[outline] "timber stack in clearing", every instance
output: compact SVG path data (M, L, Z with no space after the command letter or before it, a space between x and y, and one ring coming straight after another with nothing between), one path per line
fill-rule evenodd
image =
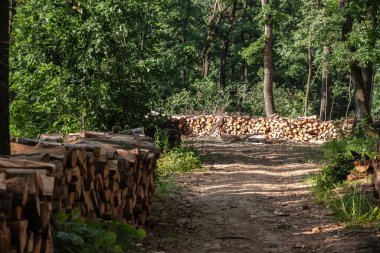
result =
M223 137L223 135L233 135L237 136L262 135L269 140L280 140L305 142L320 141L326 141L338 138L339 134L341 128L337 126L334 122L330 121L325 122L318 120L315 116L311 117L303 117L292 119L275 116L266 118L262 117L234 116L226 116L206 115L204 116L184 116L176 117L184 134L189 135L202 136Z
M354 160L353 164L354 168L347 176L347 181L354 181L364 179L369 177L367 176L372 176L372 184L374 196L376 199L380 199L380 141L377 141L376 145L376 149L378 156L372 159L366 155L362 155L356 152L352 151L351 152Z
M137 227L143 227L147 216L152 211L152 200L154 192L154 173L160 152L151 141L143 137L117 135L95 132L85 132L81 134L59 135L41 135L42 138L49 141L36 140L21 138L11 144L12 156L0 158L0 252L30 252L37 253L54 251L51 231L53 214L61 212L69 212L74 209L78 209L83 217L122 221Z

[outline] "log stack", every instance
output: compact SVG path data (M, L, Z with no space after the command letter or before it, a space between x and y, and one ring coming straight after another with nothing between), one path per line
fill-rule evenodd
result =
M377 141L375 148L378 154L379 155L372 159L366 155L362 155L356 152L351 151L353 158L353 169L347 177L348 182L354 181L366 178L370 175L372 178L372 184L374 196L376 199L380 199L380 141Z
M40 154L42 155L23 156L19 156L7 158L0 158L0 252L53 252L53 246L50 220L52 213L54 185L57 177L62 177L60 169L55 163L51 162L48 154Z
M207 115L205 116L182 116L177 118L184 133L188 135L220 137L222 134L239 136L246 135L265 135L266 139L271 140L281 140L305 142L320 141L326 141L338 138L341 129L332 121L324 122L320 121L315 117L308 117L292 119L275 116L266 118L262 117L234 116L223 116Z
M123 221L137 227L144 227L145 220L151 211L154 191L154 172L159 152L151 141L131 137L92 132L83 134L75 134L63 136L64 143L51 142L21 138L11 144L12 156L0 158L0 252L53 252L53 244L51 234L51 218L53 214L60 212L70 212L74 209L80 210L81 215L85 218Z

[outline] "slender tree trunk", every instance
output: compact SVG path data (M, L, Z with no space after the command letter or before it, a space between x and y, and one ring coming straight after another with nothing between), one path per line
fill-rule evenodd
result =
M219 9L221 0L215 0L212 10L212 15L208 18L207 31L206 41L201 54L202 56L202 77L204 78L208 77L210 69L211 59L210 61L211 55L211 45L214 39L214 35L217 31L219 25L222 19L222 13L226 10L224 9L219 12Z
M185 46L186 42L187 42L188 32L189 21L191 8L191 0L186 0L185 15L185 16L182 22L182 34L181 41L183 46ZM184 66L180 71L180 76L183 84L185 84L187 81L187 75L186 66Z
M220 66L220 75L219 80L220 86L223 90L226 86L227 80L226 70L227 66L227 58L229 50L230 42L229 38L225 38L223 42L223 44L221 52L221 56L220 61L221 61Z
M312 78L313 65L312 62L312 49L311 40L312 34L311 25L309 28L308 48L308 76L307 80L305 97L304 110L304 116L307 116L308 105L310 93Z
M202 51L202 61L203 59L202 68L202 74L203 78L204 78L208 77L210 68L210 63L211 51L210 51L212 40L213 42L213 34L211 25L211 21L210 21L208 26L207 37L205 45Z
M245 83L249 83L249 73L248 64L244 59L242 65L242 74L243 80Z
M264 21L265 25L264 30L265 28L264 34L265 38L264 47L264 99L266 115L269 116L275 113L275 108L273 92L273 63L272 48L273 30L272 26L270 22L270 16L268 13L264 13ZM269 5L269 0L261 0L262 4L262 8L265 10Z
M0 155L10 155L10 144L9 121L9 0L1 0L0 3Z
M226 87L227 81L227 70L226 72L228 61L228 57L231 40L230 39L230 35L234 28L237 4L237 0L232 1L232 5L229 9L229 18L228 16L229 27L223 37L223 43L221 52L220 63L220 76L219 80L220 84L220 87L224 89Z
M322 80L321 98L320 115L320 120L325 121L329 119L328 117L330 109L330 96L329 87L330 79L329 68L329 64L328 57L330 53L330 49L329 45L324 47L323 55L323 59Z
M202 75L204 78L208 77L209 73L210 65L210 52L208 48L207 51L203 57L203 62Z

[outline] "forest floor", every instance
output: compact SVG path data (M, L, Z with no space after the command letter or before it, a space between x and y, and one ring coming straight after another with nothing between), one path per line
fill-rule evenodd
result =
M179 253L228 252L232 253L301 252L327 252L332 253L355 252L380 252L380 235L368 230L360 230L350 229L335 221L328 207L314 203L309 187L304 179L309 175L317 172L317 162L321 157L321 149L315 145L282 144L278 145L262 145L244 142L226 143L208 140L193 142L206 158L204 169L200 172L176 175L175 180L179 186L178 192L168 197L156 200L153 213L147 228L148 236L144 241L136 243L132 252Z

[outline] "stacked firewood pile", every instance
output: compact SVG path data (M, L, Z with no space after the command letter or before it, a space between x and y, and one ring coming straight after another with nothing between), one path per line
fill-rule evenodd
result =
M39 156L18 157L4 158L0 158L0 252L51 252L53 247L51 233L50 218L52 211L52 207L55 176L59 174L59 169L54 163L40 162L33 160L41 160L46 161L50 159L47 153Z
M26 139L21 138L12 144L12 156L0 158L0 252L53 252L53 245L51 233L52 215L59 212L69 212L74 209L80 210L82 217L122 221L138 227L143 227L147 216L151 212L154 189L154 172L159 153L153 143L143 138L93 132L81 134L62 136L63 143ZM57 140L55 134L50 140Z
M320 121L315 117L309 117L293 119L284 118L277 116L265 118L263 117L254 117L240 116L236 117L230 116L219 116L210 115L206 116L195 116L197 117L183 116L178 118L179 124L183 132L188 135L220 137L222 135L234 135L238 136L249 135L264 135L266 139L272 140L277 139L306 142L311 141L325 141L337 138L339 134L339 128L332 122L324 122Z
M347 176L347 181L354 181L366 178L371 175L372 179L372 185L375 198L380 199L380 140L376 144L376 150L379 155L373 159L371 159L366 155L361 155L355 152L351 152L354 159L353 165L354 169Z

